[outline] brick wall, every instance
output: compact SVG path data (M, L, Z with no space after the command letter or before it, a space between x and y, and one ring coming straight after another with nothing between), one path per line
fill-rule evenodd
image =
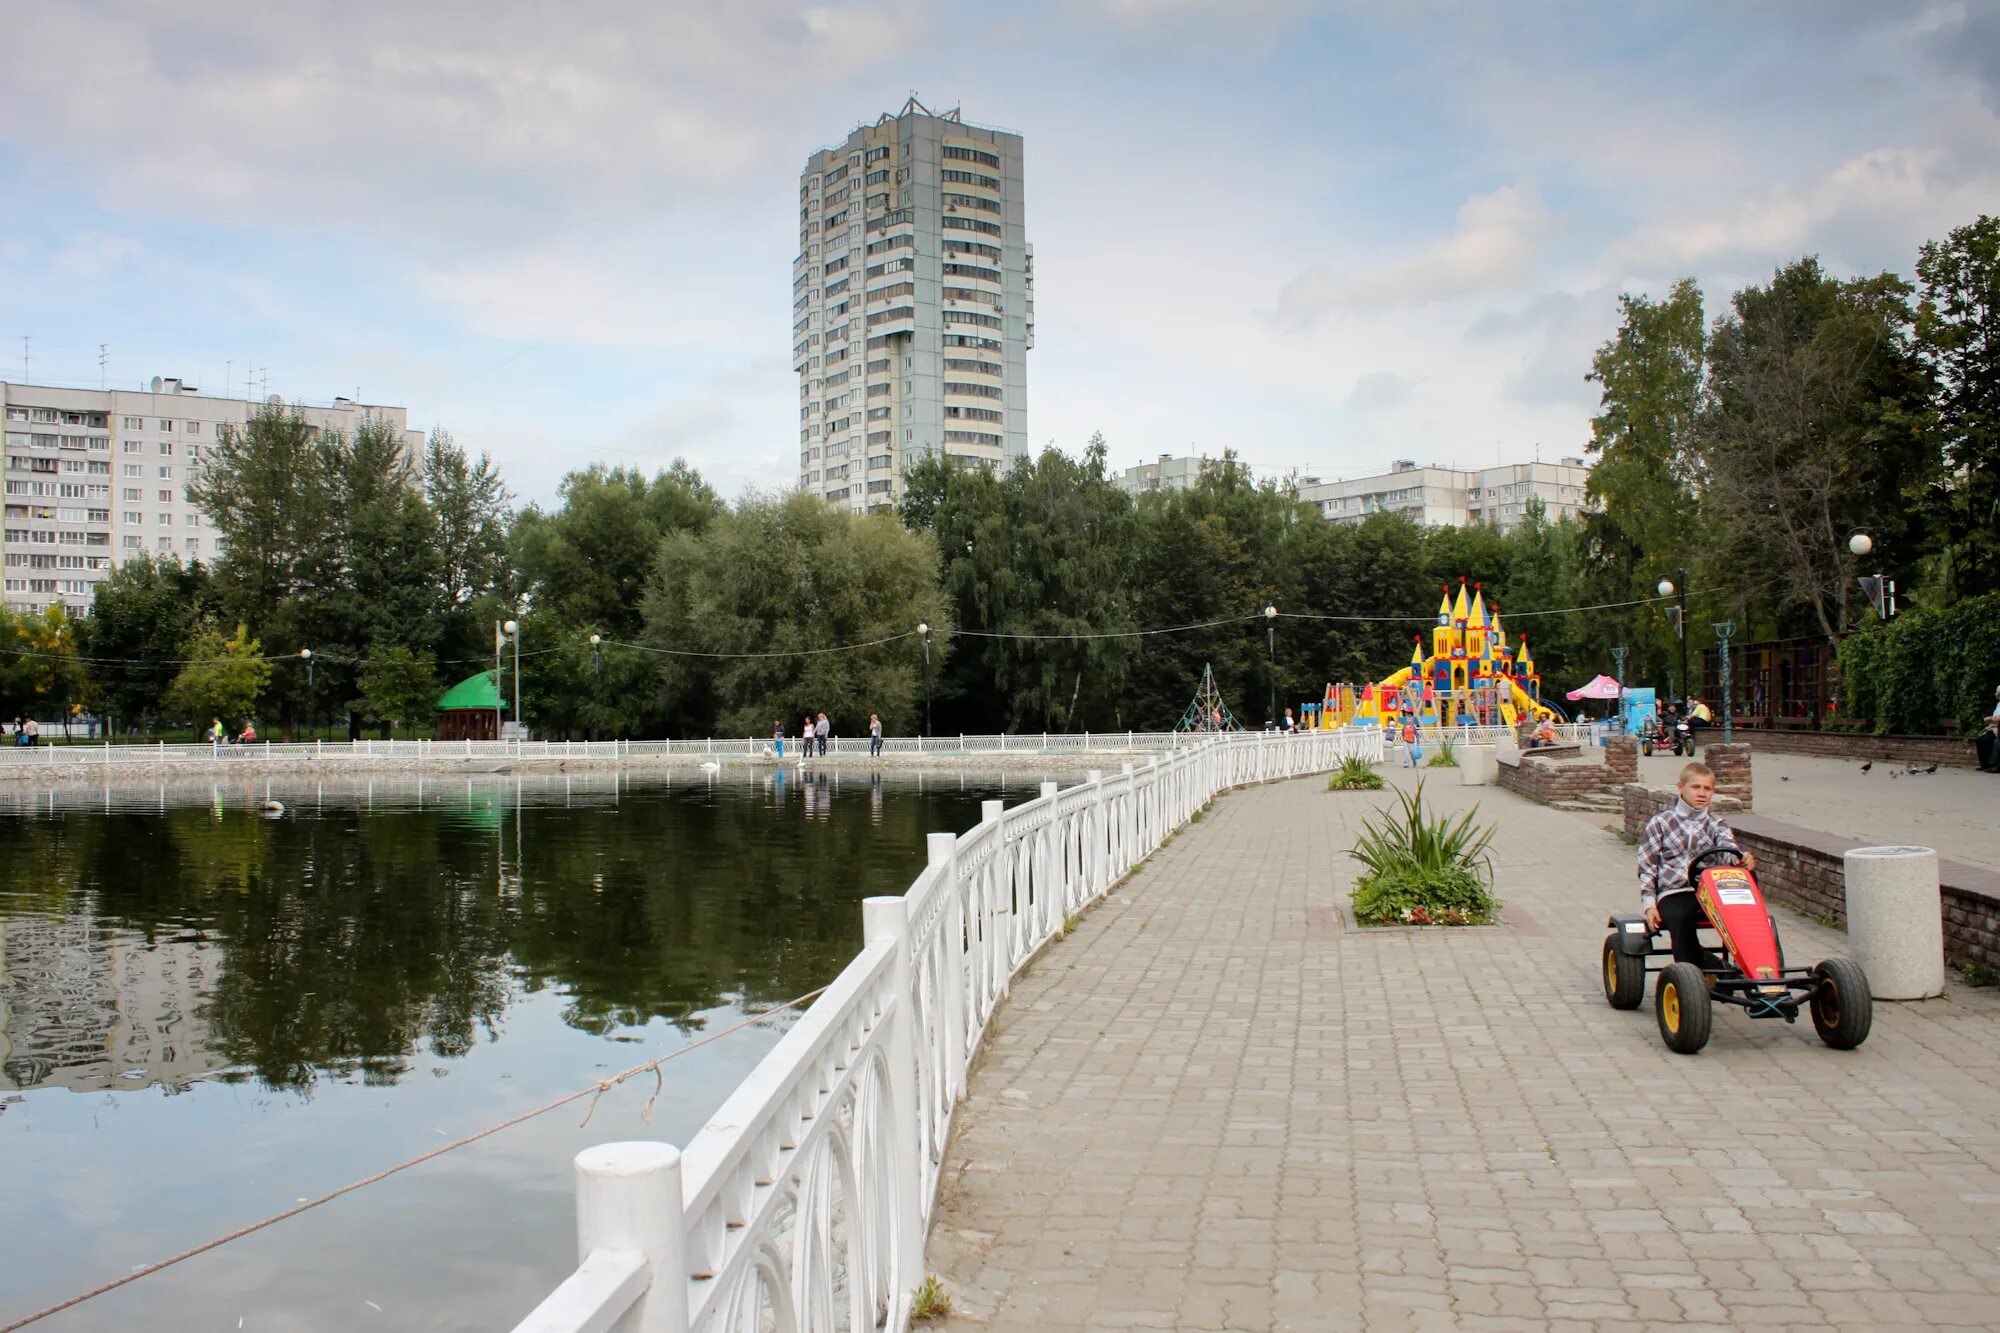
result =
M1891 763L1924 764L1936 763L1962 767L1976 767L1977 756L1971 740L1942 737L1904 736L1883 736L1827 731L1768 731L1743 729L1734 734L1753 749L1774 753L1814 755L1859 760L1868 759Z
M1502 758L1498 759L1498 785L1545 804L1572 798L1608 786L1609 775L1604 765L1586 759L1556 759L1537 756L1531 751L1524 751L1514 759Z
M1845 924L1844 853L1863 844L1753 815L1731 813L1727 819L1740 844L1758 857L1757 879L1767 899ZM2000 968L2000 873L1940 859L1940 874L1945 960L1953 968L1976 962ZM1623 787L1625 833L1636 840L1651 816L1672 803L1676 794L1633 783ZM1787 959L1795 964L1814 960Z
M1638 781L1638 746L1635 738L1627 736L1608 736L1604 746L1606 775L1608 781L1621 785Z
M1753 809L1752 759L1750 746L1741 743L1727 744L1716 743L1706 746L1702 752L1702 759L1716 774L1716 796L1733 798L1742 810Z

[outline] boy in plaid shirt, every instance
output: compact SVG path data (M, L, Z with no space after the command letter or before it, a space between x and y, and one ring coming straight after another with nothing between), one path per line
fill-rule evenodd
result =
M1637 865L1641 902L1649 928L1657 932L1664 925L1671 935L1674 958L1711 970L1720 964L1697 940L1697 923L1703 918L1696 896L1687 883L1688 863L1695 854L1717 846L1739 851L1745 869L1755 871L1755 855L1741 851L1728 827L1709 808L1715 790L1714 772L1701 762L1689 762L1680 772L1677 804L1655 815L1648 823L1638 846Z

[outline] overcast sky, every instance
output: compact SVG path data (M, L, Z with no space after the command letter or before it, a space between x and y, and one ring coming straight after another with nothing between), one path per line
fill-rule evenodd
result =
M1356 476L1398 458L1478 464L1581 453L1594 398L1583 378L1591 350L1614 330L1616 294L1697 276L1711 303L1803 252L1839 271L1912 270L1917 245L2000 205L2000 5L1902 5L1837 0L1759 5L1322 5L1295 0L1078 0L1070 5L902 3L417 1L40 0L12 7L0 102L0 378L20 377L21 334L33 335L33 378L96 385L102 343L112 384L176 373L218 392L255 366L273 394L397 403L495 457L523 499L549 499L564 471L596 461L655 468L683 454L728 493L795 480L797 391L789 360L797 172L807 154L910 96L1025 135L1027 235L1036 248L1038 345L1029 358L1029 439L1074 450L1101 429L1120 468L1159 454L1234 449L1260 469Z

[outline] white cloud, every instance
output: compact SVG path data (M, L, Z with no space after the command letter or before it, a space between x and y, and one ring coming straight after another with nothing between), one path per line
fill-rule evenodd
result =
M1418 386L1423 383L1422 377L1409 376L1384 371L1364 374L1355 381L1346 399L1346 406L1353 411L1362 412L1397 406L1408 401Z
M528 252L476 266L421 271L417 283L432 297L448 305L463 327L484 336L515 341L663 348L740 347L764 339L774 348L772 362L783 368L781 309L768 311L747 304L739 280L728 270L685 265L662 271L633 257L620 258L568 249ZM783 290L772 279L771 301L782 300Z
M49 259L52 266L75 277L86 279L97 279L108 275L139 250L139 243L133 238L93 230L78 233Z
M1554 222L1534 186L1528 183L1472 196L1458 209L1456 230L1411 256L1378 265L1343 272L1321 263L1290 278L1279 292L1276 313L1279 321L1296 326L1310 323L1336 309L1426 304L1463 298L1517 285L1529 276L1554 234Z

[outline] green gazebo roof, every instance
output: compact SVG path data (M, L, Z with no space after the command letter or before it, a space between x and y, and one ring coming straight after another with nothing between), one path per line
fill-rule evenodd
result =
M486 671L467 678L450 688L437 702L435 711L484 711L505 710L506 704L499 698L495 671Z

